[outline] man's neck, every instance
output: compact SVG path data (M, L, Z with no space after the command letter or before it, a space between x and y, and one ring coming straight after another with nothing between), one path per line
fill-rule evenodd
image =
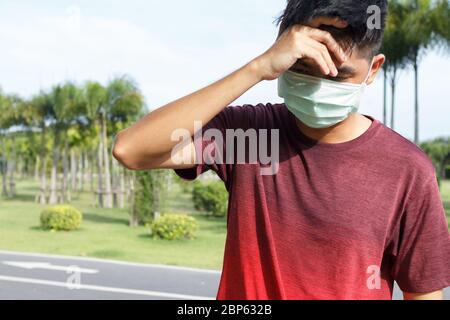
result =
M347 142L355 139L364 134L372 125L372 121L366 117L358 113L352 115L344 121L332 127L323 129L317 129L308 127L297 119L297 125L301 132L308 137L314 140L324 143L335 144Z

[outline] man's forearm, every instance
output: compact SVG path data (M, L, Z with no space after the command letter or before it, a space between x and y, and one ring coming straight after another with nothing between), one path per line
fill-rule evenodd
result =
M256 61L252 61L226 77L200 90L164 106L152 112L131 127L119 133L115 141L114 153L122 162L143 164L146 160L170 152L177 142L171 141L171 136L173 131L181 128L189 130L194 135L194 121L200 121L205 125L226 107L256 84L261 81Z

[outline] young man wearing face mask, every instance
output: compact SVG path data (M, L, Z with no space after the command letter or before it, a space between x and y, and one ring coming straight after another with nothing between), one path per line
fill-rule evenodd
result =
M450 237L433 165L419 148L373 118L357 113L364 87L374 81L386 58L379 53L388 3L382 0L364 1L332 1L290 0L282 17L279 37L272 47L235 72L205 88L156 110L117 136L113 155L129 169L138 170L161 168L176 169L178 174L187 179L194 179L207 170L214 170L224 182L229 192L228 231L218 299L391 299L394 280L398 283L406 299L441 299L443 289L450 285ZM205 161L202 151L206 149L223 154L230 150L225 147L205 138L199 140L200 151L193 142L173 151L178 142L171 139L173 131L186 128L193 137L195 133L194 121L206 124L202 130L215 129L223 133L230 129L279 130L279 164L275 175L261 175L261 162L242 164ZM282 104L265 104L228 107L231 103L259 82L278 79L278 93L286 101ZM380 30L367 28L368 8L371 4L380 7L382 25ZM176 155L186 158L184 164L174 161Z

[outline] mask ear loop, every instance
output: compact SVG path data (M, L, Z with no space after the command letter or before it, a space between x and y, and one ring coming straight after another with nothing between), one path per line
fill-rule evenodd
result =
M373 57L369 68L369 69L368 73L363 83L363 85L367 86L367 82L370 77L370 76L374 62L374 61Z

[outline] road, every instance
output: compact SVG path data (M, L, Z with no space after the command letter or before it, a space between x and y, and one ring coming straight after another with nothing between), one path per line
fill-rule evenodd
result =
M220 271L122 262L88 258L56 256L52 255L34 254L4 251L0 251L0 300L20 300L25 299L46 300L50 299L65 300L133 300L183 299L194 300L215 298L220 278ZM393 299L401 299L401 292L396 288ZM445 291L445 298L450 301L450 291L448 287Z
M220 277L220 272L216 271L121 262L87 258L69 257L64 257L36 254L14 253L0 250L0 299L56 299L60 300L97 299L103 300L108 299L118 300L143 299L194 299L214 299L216 294Z

